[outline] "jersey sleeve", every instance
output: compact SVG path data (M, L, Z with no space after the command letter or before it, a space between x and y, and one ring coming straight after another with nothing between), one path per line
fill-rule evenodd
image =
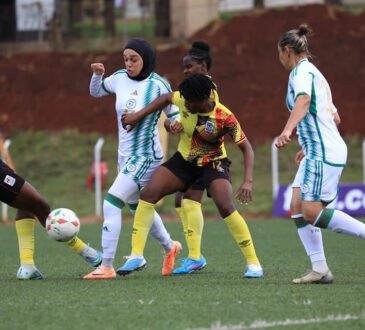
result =
M246 140L246 136L241 127L237 119L232 112L227 118L225 121L225 126L228 132L228 133L232 139L236 144L240 144L242 142Z
M94 73L91 78L90 85L90 95L96 97L100 97L112 94L114 93L114 76L110 76L106 78L103 81L103 76L101 75L97 75Z
M296 100L298 96L302 95L306 95L311 96L312 90L312 85L314 77L313 73L310 72L306 70L299 70L302 68L299 68L298 72L293 78L294 98Z
M179 120L180 118L179 110L178 107L172 104L164 108L163 111L165 113L166 117L172 121ZM164 80L161 80L160 87L160 95L163 95L168 93L172 93L171 87L170 86L168 82Z

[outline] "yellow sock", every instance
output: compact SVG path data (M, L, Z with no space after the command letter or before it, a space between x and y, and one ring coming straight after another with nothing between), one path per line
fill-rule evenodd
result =
M187 243L189 251L189 255L188 257L196 260L200 259L201 255L201 242L204 223L203 215L201 208L201 204L195 201L187 199L183 199L183 207L185 211L188 227L188 232Z
M241 251L245 257L248 264L254 264L261 265L256 255L255 249L252 240L249 229L243 217L239 214L237 210L230 215L224 219L224 220L228 227L232 236L233 236L238 245Z
M35 241L34 237L35 219L27 219L17 220L15 224L16 228L17 237L18 237L19 252L20 262L23 263L30 264L34 265L34 251Z
M87 247L87 244L82 241L81 239L76 236L70 240L66 242L65 242L68 247L73 251L79 254Z
M153 223L154 213L154 204L149 203L139 199L138 207L137 207L134 219L132 237L132 255L140 255L142 256L149 232L151 227Z
M186 242L188 245L188 235L187 237L188 230L187 215L186 217L185 209L182 207L177 207L175 209L179 216L181 220L183 228L183 230Z

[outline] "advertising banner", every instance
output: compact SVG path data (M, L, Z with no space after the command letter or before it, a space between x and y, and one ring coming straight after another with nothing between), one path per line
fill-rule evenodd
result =
M337 199L331 203L328 207L333 208L344 211L350 215L355 216L365 216L365 185L361 184L343 184L339 186L339 191ZM274 202L273 211L273 216L284 217L290 217L290 203L292 194L292 190L291 185L288 186L280 185L279 189Z

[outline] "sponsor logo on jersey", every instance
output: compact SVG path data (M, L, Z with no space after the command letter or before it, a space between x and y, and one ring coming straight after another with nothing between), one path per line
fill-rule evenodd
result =
M14 185L16 181L17 180L13 177L9 175L5 175L7 176L4 179L4 183L5 183L10 186L14 186Z
M137 103L136 100L137 99L132 98L130 99L126 102L126 104L127 110L131 110L135 108Z
M205 124L205 131L209 133L212 133L214 130L215 125L212 121L208 120Z

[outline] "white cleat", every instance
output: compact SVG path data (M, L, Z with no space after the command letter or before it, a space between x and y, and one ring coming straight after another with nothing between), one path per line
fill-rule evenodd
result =
M330 270L328 270L328 271L324 273L320 273L313 271L310 272L300 278L293 279L292 283L295 284L330 284L334 282L334 278Z

